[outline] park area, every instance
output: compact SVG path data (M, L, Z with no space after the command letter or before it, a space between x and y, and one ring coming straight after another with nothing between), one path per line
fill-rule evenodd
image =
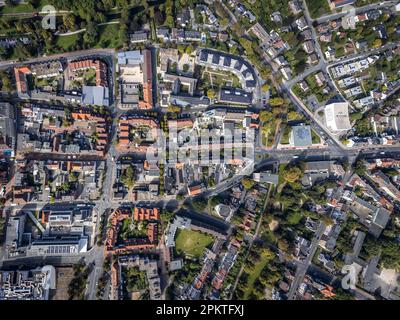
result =
M45 5L51 4L49 0L38 0L40 1L35 1L34 5L27 3L29 1L25 1L25 3L18 3L15 0L15 4L6 4L6 6L0 8L0 13L3 14L12 14L25 13L40 12Z
M182 253L189 257L200 257L204 252L207 247L211 245L214 241L213 237L198 231L188 230L184 229L182 230L178 230L176 238L176 251L180 254Z
M79 35L76 33L71 35L65 36L58 36L56 39L56 43L58 47L62 48L67 51L70 50L72 50L73 45L77 42L78 38Z
M244 293L244 300L248 300L254 288L254 284L256 280L260 278L260 275L262 271L266 266L273 258L273 256L270 251L266 251L262 253L260 258L258 262L251 268L246 269L247 272L248 270L249 277L248 275L246 289Z

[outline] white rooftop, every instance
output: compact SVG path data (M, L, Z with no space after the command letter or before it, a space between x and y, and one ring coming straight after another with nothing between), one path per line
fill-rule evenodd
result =
M351 126L349 118L348 106L348 102L335 102L337 103L332 103L325 106L325 114L326 124L329 129L333 131L346 131L351 129Z

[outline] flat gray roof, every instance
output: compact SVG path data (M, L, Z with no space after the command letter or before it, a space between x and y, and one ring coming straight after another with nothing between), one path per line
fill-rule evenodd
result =
M310 146L312 145L312 141L311 130L310 126L295 126L292 128L293 140L294 146L299 147L305 147Z

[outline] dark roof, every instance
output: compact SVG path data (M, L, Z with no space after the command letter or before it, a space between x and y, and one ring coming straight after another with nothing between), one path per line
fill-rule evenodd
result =
M227 56L225 56L224 61L224 66L230 66L231 62L231 58Z
M170 103L174 105L180 105L184 104L185 105L209 105L210 101L208 97L204 96L200 97L196 96L180 95L171 95L170 98Z
M130 35L130 37L131 41L146 41L147 39L147 33L145 32L137 32Z
M256 86L256 81L254 80L248 80L250 81L246 81L246 86L247 88L251 88Z
M240 70L243 64L242 62L238 60L234 66L235 69Z
M200 53L200 61L207 62L208 58L208 52L206 50L202 50Z
M201 33L197 31L185 31L185 38L200 39L201 37Z
M366 13L366 14L369 20L375 20L379 18L380 14L379 10L371 10Z
M247 69L246 69L242 71L242 74L245 78L247 75L248 74L251 72Z
M220 89L219 101L224 102L228 102L242 104L251 104L252 102L253 94L239 89Z
M190 13L188 8L184 8L180 14L178 14L177 18L178 22L183 23L188 23L190 20Z
M379 230L380 229L381 231L385 228L388 223L390 219L390 211L387 210L381 207L375 212L375 213L372 220L371 226L370 233L372 231L371 229L375 229ZM375 235L378 236L379 236L379 234Z
M212 63L217 64L219 64L220 59L220 55L216 53L213 54Z

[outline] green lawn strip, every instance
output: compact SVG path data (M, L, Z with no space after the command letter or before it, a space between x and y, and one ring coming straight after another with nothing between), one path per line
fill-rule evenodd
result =
M289 140L291 131L292 131L292 127L288 125L285 128L283 133L281 137L280 144L286 145L289 144Z
M37 11L32 5L28 4L20 4L16 5L7 5L0 9L0 13L3 14L22 13L29 13Z
M281 185L284 181L283 176L283 172L285 171L287 164L280 164L279 167L279 174L278 185Z
M157 41L157 35L156 30L157 30L156 26L155 21L156 20L152 19L150 24L151 28L151 37L153 41Z
M99 27L99 35L100 33L98 44L94 47L97 48L117 48L121 47L121 42L119 36L119 24L107 24L109 25L104 25Z
M277 132L277 122L275 119L271 124L271 131L269 135L268 136L267 143L267 147L272 147L274 145L275 139Z
M317 133L312 129L311 130L312 143L314 144L318 144L321 143L321 139Z
M77 41L78 37L78 34L72 34L74 35L64 36L58 36L56 42L57 46L58 46L66 50L69 50L73 44Z

